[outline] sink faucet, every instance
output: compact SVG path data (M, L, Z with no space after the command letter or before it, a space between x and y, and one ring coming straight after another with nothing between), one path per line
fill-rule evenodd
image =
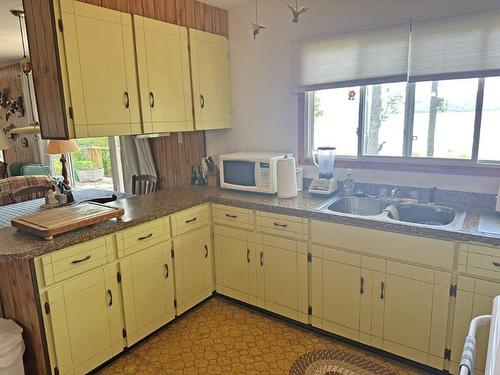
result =
M429 191L429 197L428 201L430 204L434 204L435 202L435 195L438 190L438 188L436 187L431 187Z

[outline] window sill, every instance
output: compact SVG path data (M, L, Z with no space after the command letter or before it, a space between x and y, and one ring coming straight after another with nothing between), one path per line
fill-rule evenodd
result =
M335 167L342 168L374 170L399 171L429 173L434 173L460 175L465 175L488 176L496 177L500 176L500 164L478 164L466 161L455 161L439 159L430 161L427 159L418 159L390 158L372 158L368 157L362 158L355 158L337 157L335 161ZM301 165L314 165L311 157L300 160Z

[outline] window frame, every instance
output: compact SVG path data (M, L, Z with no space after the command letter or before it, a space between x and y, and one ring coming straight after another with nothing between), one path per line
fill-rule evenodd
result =
M406 82L406 89L404 125L404 134L402 156L388 156L364 155L364 118L366 98L366 86L360 86L360 99L358 125L358 143L357 156L352 157L337 155L336 162L336 167L363 169L396 170L419 172L493 176L498 176L500 172L500 161L478 160L485 84L485 78L478 78L478 86L476 96L473 142L470 159L460 159L429 157L412 157L412 143L414 116L416 83ZM314 92L298 94L299 130L299 163L303 165L314 165L311 154L314 130L313 119Z

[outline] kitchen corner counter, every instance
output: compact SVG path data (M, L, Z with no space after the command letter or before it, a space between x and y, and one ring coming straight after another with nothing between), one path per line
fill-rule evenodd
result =
M142 223L160 218L203 203L215 203L291 215L380 230L460 242L474 241L495 246L500 246L500 235L486 234L478 232L479 214L488 212L473 209L469 210L463 227L460 231L426 227L398 222L389 222L377 219L358 217L340 214L327 214L315 211L314 208L327 199L326 197L316 197L304 192L300 193L296 198L286 199L281 199L274 195L264 195L253 193L224 190L215 188L187 186L153 193L148 195L130 197L108 204L114 207L122 207L125 211L125 215L121 221L112 220L55 237L53 241L47 241L11 227L0 229L0 263L9 263L24 260L28 260L47 253L113 233Z

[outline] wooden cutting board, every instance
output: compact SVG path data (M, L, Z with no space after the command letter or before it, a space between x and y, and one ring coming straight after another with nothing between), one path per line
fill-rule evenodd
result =
M15 218L11 220L11 225L17 229L29 232L38 236L42 237L46 240L52 240L54 235L60 234L108 220L114 218L120 219L124 214L123 208L113 208L102 204L91 202L83 202L78 204L49 210Z

